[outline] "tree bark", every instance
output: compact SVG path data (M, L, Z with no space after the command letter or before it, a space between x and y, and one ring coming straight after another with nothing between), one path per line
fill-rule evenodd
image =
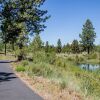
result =
M14 45L14 41L12 44L12 50L14 51L15 50Z
M5 44L5 56L6 54L6 42Z
M88 47L87 50L88 54L90 54L90 47Z
M6 48L7 50L6 43L7 45L6 38L6 32L5 34L5 57L6 55L7 51Z

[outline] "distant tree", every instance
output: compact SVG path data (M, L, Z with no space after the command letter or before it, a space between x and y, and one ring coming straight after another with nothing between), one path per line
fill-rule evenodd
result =
M71 51L71 47L69 43L68 42L66 46L65 44L62 48L62 52L65 53L70 53Z
M41 50L43 46L43 43L39 34L37 33L36 33L32 43L33 48L33 52Z
M56 47L54 45L50 45L49 52L56 52Z
M58 39L57 44L57 53L61 53L62 49L62 44L60 39Z
M45 51L47 54L49 51L50 45L49 47L49 42L47 41L46 40Z
M94 28L91 21L88 19L87 19L85 24L83 25L82 34L79 35L81 39L81 41L80 41L84 48L86 49L88 54L89 54L92 49L93 49L94 43L96 36L96 32L95 34Z
M99 53L98 54L99 63L100 65L100 45L96 45L95 48L95 52Z
M77 40L73 40L71 47L73 53L79 53L79 44Z
M79 52L81 53L85 51L85 49L82 44L79 43Z
M66 47L67 49L67 53L70 53L71 51L71 44L67 43Z
M66 53L67 52L66 48L67 49L65 44L62 48L62 53Z

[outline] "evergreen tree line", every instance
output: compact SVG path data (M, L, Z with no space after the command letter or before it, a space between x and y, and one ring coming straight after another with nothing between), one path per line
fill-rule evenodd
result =
M44 46L44 44L41 39L39 35L46 27L44 24L47 19L49 19L50 16L47 15L47 10L41 10L41 6L44 4L45 0L0 0L0 48L2 48L2 46L5 48L5 54L6 56L7 46L9 43L12 47L13 52L14 51L16 46L19 51L18 58L19 60L22 59L23 59L23 50L25 50L24 47L29 47L32 52L43 49L46 51L44 52L51 52L55 51L57 53L80 53L85 51L89 54L92 51L96 49L94 44L96 37L95 29L94 28L92 23L88 18L86 21L84 25L83 26L81 34L79 34L80 40L81 41L75 40L73 40L72 44L67 44L63 46L60 39L58 39L57 44L57 46L51 45L50 46L48 40ZM34 38L32 43L29 43L29 36L33 37L35 32L35 38ZM2 45L3 43L5 45ZM98 45L97 49L99 47Z
M97 46L94 44L96 36L96 34L94 30L94 28L92 23L88 18L83 26L81 35L80 33L79 35L80 39L80 41L76 40L78 39L73 40L73 42L71 44L67 43L66 45L62 45L61 41L62 40L58 39L57 44L57 46L52 46L53 50L55 50L56 53L78 53L87 52L88 54L92 51L98 51L98 47L99 49L100 47L98 44ZM50 50L51 52L50 48L51 49L49 45L48 41L47 41L45 46L46 52Z

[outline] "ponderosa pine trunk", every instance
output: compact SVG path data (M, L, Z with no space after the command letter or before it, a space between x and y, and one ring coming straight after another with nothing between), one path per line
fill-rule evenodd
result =
M5 45L5 56L7 52L6 51L6 42Z
M14 45L14 41L12 44L12 50L14 51L15 50Z
M88 54L90 54L90 47L88 47L87 50Z

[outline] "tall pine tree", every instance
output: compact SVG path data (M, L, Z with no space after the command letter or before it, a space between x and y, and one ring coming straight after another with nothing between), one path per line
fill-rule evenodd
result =
M87 51L88 55L93 48L94 44L94 43L96 36L96 32L95 34L94 28L91 21L88 19L87 19L85 24L83 25L82 34L80 34L81 41L80 41L83 46Z
M11 42L12 44L16 41L15 40L19 39L20 42L21 38L26 37L28 37L24 35L29 35L29 34L33 35L34 33L38 33L38 34L42 31L43 31L46 26L45 27L44 23L49 17L50 16L46 16L47 12L47 10L41 10L41 4L42 6L45 1L46 0L44 0L0 0L0 25L2 33L2 36L4 40L5 46L5 54L6 52L6 43Z

